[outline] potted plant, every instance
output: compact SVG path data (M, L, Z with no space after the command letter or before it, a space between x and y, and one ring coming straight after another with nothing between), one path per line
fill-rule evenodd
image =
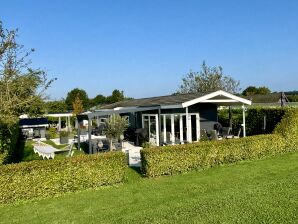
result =
M60 144L68 144L68 134L69 136L68 132L64 131L61 131L60 134Z

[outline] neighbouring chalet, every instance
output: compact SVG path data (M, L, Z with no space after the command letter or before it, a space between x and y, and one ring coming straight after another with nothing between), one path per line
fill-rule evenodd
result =
M243 111L243 136L245 136L245 115L246 105L251 105L251 101L247 99L220 90L213 92L206 93L184 94L163 96L147 98L127 100L103 106L98 110L85 113L83 118L89 120L88 130L89 140L93 137L91 135L92 129L91 122L96 120L98 125L107 117L112 114L119 114L122 116L127 116L129 120L130 129L134 130L136 134L140 129L145 130L148 134L148 141L157 145L170 144L182 144L185 142L195 142L200 140L200 131L203 129L212 130L217 120L217 108L221 106L242 105ZM84 119L78 115L79 121Z

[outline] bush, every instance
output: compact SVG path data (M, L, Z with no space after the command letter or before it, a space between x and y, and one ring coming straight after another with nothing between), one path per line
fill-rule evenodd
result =
M261 135L238 139L232 139L220 141L212 141L181 145L160 147L157 148L145 149L141 151L142 171L145 175L151 177L163 175L169 175L186 172L192 170L196 170L223 164L228 164L243 160L261 158L271 155L273 155L287 151L285 146L285 142L283 136L271 134L272 135Z
M19 132L19 125L17 121L16 123L12 124L10 124L0 123L0 165L4 163L4 164L14 162L17 156L18 152Z
M49 136L49 139L54 139L58 137L57 130L56 128L52 127L51 127L47 130L47 134L45 135Z
M249 108L247 112L246 122L247 126L246 131L247 131L247 135L252 136L250 135L267 134L271 134L276 126L281 120L285 113L287 109L282 107L278 107L280 108ZM264 123L264 116L266 116L266 130L263 129Z
M13 164L0 166L0 203L9 203L20 200L25 200L40 197L48 197L67 192L73 192L81 190L106 185L110 185L124 181L124 174L126 166L125 154L121 152L114 152L110 153L91 155L84 155L61 160L49 160L25 162L17 164Z
M283 108L281 107L277 108L249 107L246 113L246 132L248 136L263 134L271 134L276 126L281 120L283 116L287 110L287 108ZM243 122L242 113L242 109L238 108L233 108L232 113L233 129L237 128ZM228 110L224 109L218 111L218 121L224 126L229 126L228 114ZM263 129L264 123L264 116L266 116L266 130Z
M190 170L195 170L218 165L232 163L243 160L252 159L256 159L281 153L286 152L294 151L298 149L298 109L287 109L281 121L277 126L274 131L275 134L260 135L237 139L232 139L220 141L212 141L195 143L191 144L171 146L158 147L141 150L142 171L145 175L151 177L163 175L169 175L186 172Z
M298 147L298 109L292 108L285 113L285 114L281 121L276 127L274 131L274 133L282 135L285 139L287 146L287 148L289 148L292 150L296 150Z

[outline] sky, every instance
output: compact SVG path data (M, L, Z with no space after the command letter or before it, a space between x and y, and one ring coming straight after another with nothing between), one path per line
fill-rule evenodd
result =
M37 50L29 57L32 61L32 67L44 69L50 78L58 78L47 92L52 100L64 98L70 90L77 87L85 90L90 98L100 94L109 96L114 89L122 89L127 97L139 98L171 94L177 90L182 80L190 70L199 71L204 59L209 66L222 66L224 74L239 80L242 90L250 85L259 86L267 86L273 91L298 90L298 0L292 0L241 0L228 1L214 0L127 0L117 1L83 0L79 1L73 0L0 0L0 18L5 28L10 29L18 28L19 32L18 42L24 45L27 50L33 48Z

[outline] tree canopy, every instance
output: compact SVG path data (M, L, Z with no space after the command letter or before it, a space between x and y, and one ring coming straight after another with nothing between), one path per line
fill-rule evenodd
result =
M39 114L43 112L43 101L45 98L45 92L53 81L47 79L47 74L42 70L32 68L30 61L28 58L34 50L25 51L24 46L17 43L17 30L7 30L3 28L1 20L0 22L0 94L0 121L7 123L16 121L20 115L25 113L30 114Z
M271 91L268 87L262 86L260 87L250 86L246 88L242 93L242 95L246 96L257 95L255 94L265 95L271 93Z
M182 83L179 88L178 93L186 93L205 92L221 90L224 90L231 93L235 93L239 92L239 88L240 82L227 75L224 75L223 70L221 66L209 67L203 60L201 71L195 72L191 70L186 76L187 77L182 78Z
M73 108L73 103L74 103L76 98L79 97L79 98L82 102L83 107L84 109L88 109L89 107L89 99L87 94L85 90L77 88L74 89L67 93L67 96L65 102L67 106L67 108L70 112Z
M124 94L124 92L117 89L115 89L114 91L113 89L112 95L107 97L106 100L107 103L113 103L121 101L125 99Z

